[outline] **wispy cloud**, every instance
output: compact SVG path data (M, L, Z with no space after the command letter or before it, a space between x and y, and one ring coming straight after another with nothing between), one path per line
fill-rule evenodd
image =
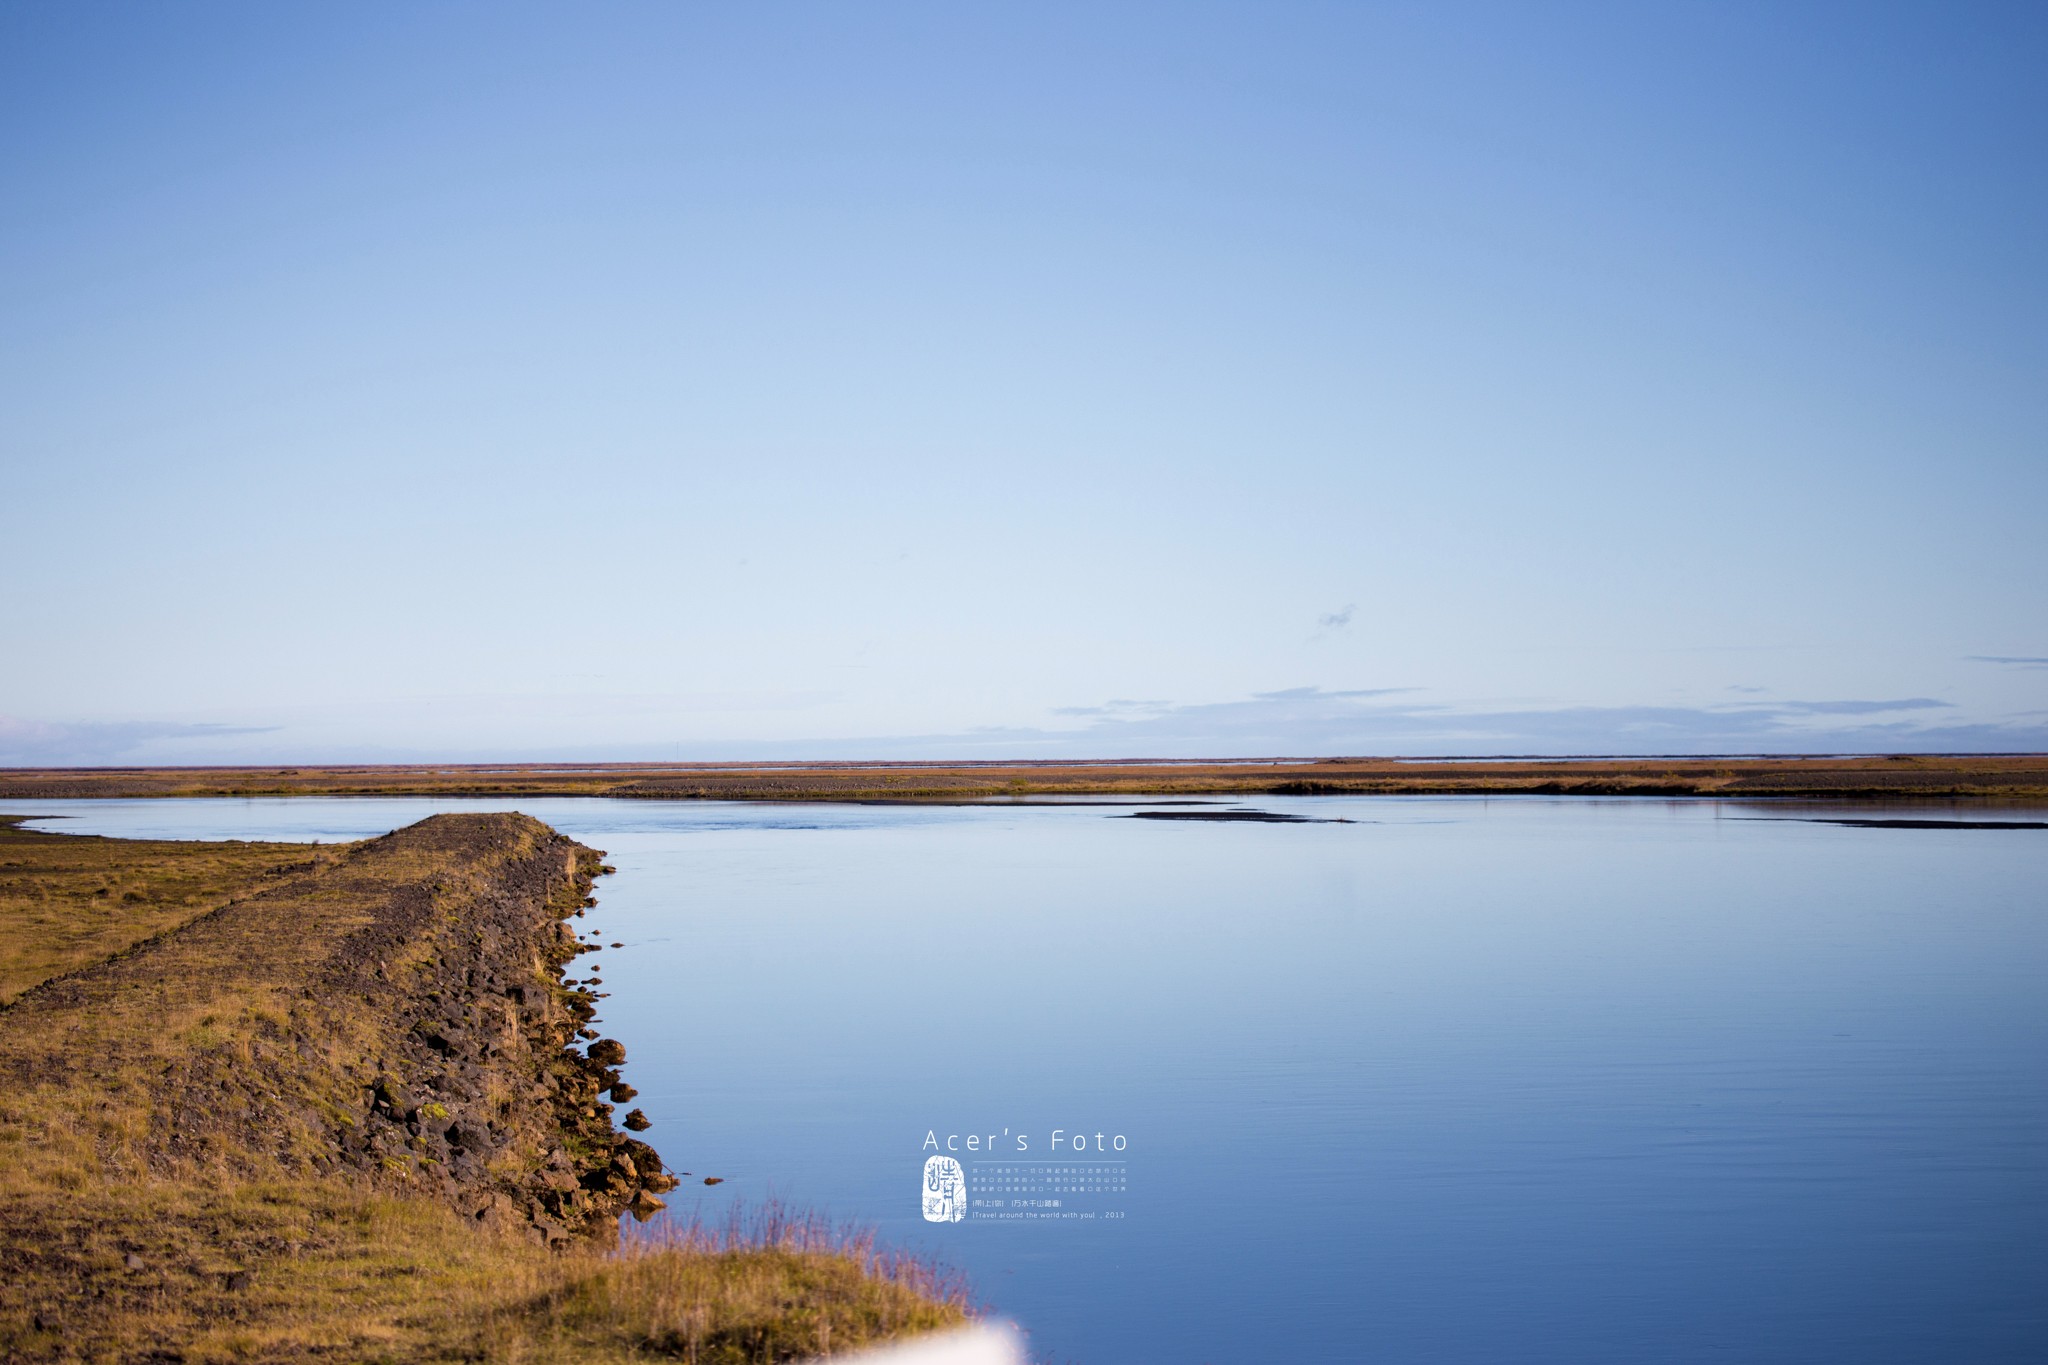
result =
M124 761L193 762L192 755L178 755L175 745L180 741L202 742L272 732L276 727L152 722L102 722L48 723L0 715L0 766L52 766L93 765ZM210 761L202 755L196 761Z
M1174 703L1166 700L1147 700L1113 699L1098 706L1072 706L1052 708L1053 715L1080 717L1125 717L1154 714L1172 709Z
M1332 634L1346 630L1352 621L1356 610L1356 603L1348 603L1340 610L1322 614L1317 617L1317 628L1305 638L1305 644L1315 644L1329 638Z
M1973 655L1965 657L1970 661L2025 668L2048 668L2048 657L2036 656L1989 656Z
M1102 713L1085 729L1060 733L1019 729L986 732L981 742L1025 754L1035 749L1073 755L1230 756L1529 753L1665 753L2048 749L2048 727L2027 723L1930 724L1932 716L1955 708L1936 698L1748 700L1699 707L1627 706L1482 707L1419 701L1408 688L1330 689L1298 687L1258 693L1240 700L1176 705L1141 715Z
M1952 708L1952 703L1930 698L1909 698L1896 700L1789 701L1754 704L1768 711L1817 715L1865 715L1893 712Z
M1327 691L1313 685L1276 691L1251 694L1254 701L1293 701L1305 699L1352 699L1388 696L1414 692L1420 690L1416 688L1386 688Z
M1703 706L1483 705L1430 701L1415 687L1332 689L1303 685L1207 703L1122 698L1055 709L1056 724L879 737L701 741L633 740L540 746L466 741L428 747L295 740L268 727L144 722L60 725L0 719L0 766L61 766L124 763L859 759L966 760L1357 756L1786 753L1839 752L2048 752L2048 719L2035 713L1964 722L1951 704L1928 697L1767 701L1746 697Z

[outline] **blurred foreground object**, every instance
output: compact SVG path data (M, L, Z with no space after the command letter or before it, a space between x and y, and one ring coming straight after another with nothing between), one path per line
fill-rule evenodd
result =
M1021 1335L1010 1323L980 1324L961 1331L932 1335L904 1345L883 1347L830 1358L835 1361L872 1363L876 1365L1026 1365L1027 1358Z

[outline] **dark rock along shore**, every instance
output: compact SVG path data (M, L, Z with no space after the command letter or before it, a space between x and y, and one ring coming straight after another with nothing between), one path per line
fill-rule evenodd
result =
M393 985L388 948L431 941L433 948L401 984L412 1019L385 1071L366 1086L357 1124L340 1124L334 1132L335 1160L363 1170L394 1170L440 1188L455 1207L480 1221L526 1225L542 1241L613 1231L622 1209L644 1217L662 1206L657 1195L677 1185L650 1144L615 1131L603 1092L623 1087L624 1046L613 1039L594 1040L581 1052L573 1046L595 1013L595 992L563 985L564 967L598 945L579 942L568 921L586 904L603 856L551 831L529 858L505 867L490 890L475 897L467 915L434 915L432 902L402 909L356 940L331 969L330 989L375 991L375 983Z

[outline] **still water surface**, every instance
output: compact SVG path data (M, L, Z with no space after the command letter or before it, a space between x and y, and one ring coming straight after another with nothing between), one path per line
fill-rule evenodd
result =
M776 1196L880 1229L967 1270L985 1299L1022 1323L1045 1358L1094 1365L1153 1362L2040 1362L2048 1343L2048 831L1852 829L1787 819L1805 808L1630 800L1366 798L1258 800L1258 808L1355 822L1276 825L1128 820L1117 807L778 806L590 800L454 801L306 799L8 803L6 809L76 816L45 828L152 837L355 839L449 809L522 809L611 855L587 928L626 947L600 953L605 1030L629 1045L628 1071L670 1164L727 1182L677 1191L678 1212ZM1053 1130L1126 1139L1125 1193L1067 1201L1121 1219L927 1224L918 1205L926 1136L1029 1135L1036 1156Z

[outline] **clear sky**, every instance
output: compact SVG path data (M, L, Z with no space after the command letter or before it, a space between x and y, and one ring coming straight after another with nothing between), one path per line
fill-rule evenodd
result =
M1986 3L1700 4L63 4L0 4L0 763L378 758L1123 755L2048 748L2048 6Z

